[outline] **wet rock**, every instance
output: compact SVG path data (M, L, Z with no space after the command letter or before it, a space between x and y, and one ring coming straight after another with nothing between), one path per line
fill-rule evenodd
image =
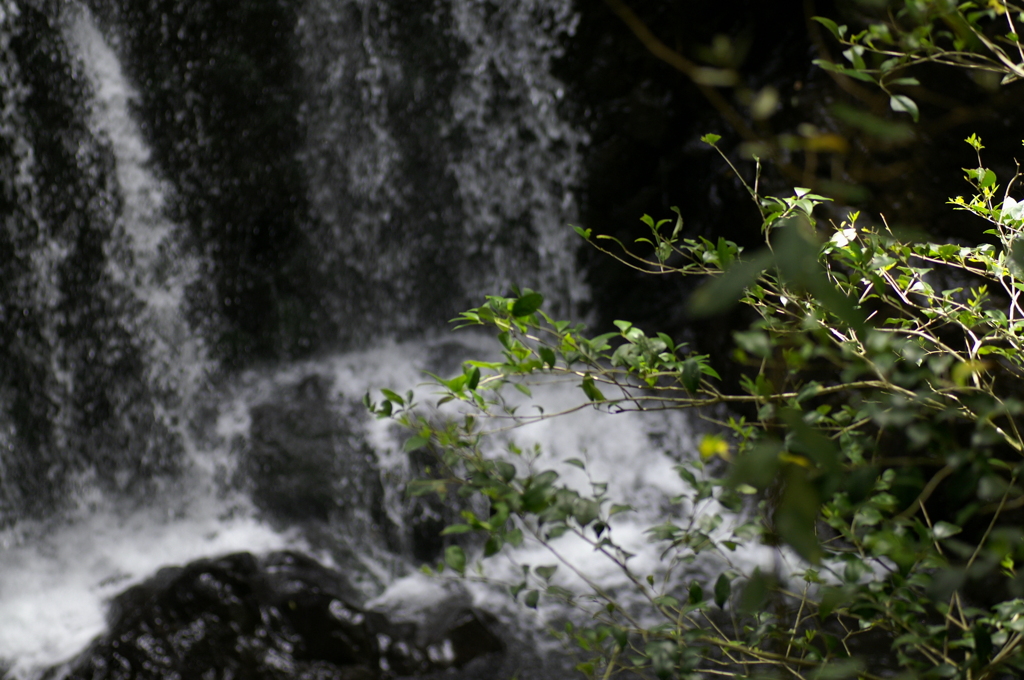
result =
M386 616L394 631L403 630L406 639L419 649L426 650L429 659L435 663L461 667L480 657L505 651L506 646L497 633L499 623L493 616L472 606L470 594L458 583L440 582L419 573L414 573L393 583L384 594L368 603L368 607Z
M438 602L432 619L403 620L360 606L358 594L341 574L297 552L278 552L259 558L244 552L160 570L153 578L124 592L113 601L109 615L110 630L77 659L46 676L96 680L190 679L279 680L290 678L361 680L434 674L506 648L494 630L496 620L457 601ZM449 612L440 611L449 603L455 607Z
M282 389L274 398L252 408L250 438L240 466L242 484L249 487L256 505L271 516L286 523L308 521L360 524L360 533L373 532L386 540L393 529L384 510L383 489L373 452L363 439L358 417L365 417L365 412L347 413L344 406L332 399L330 378L312 373L292 386Z

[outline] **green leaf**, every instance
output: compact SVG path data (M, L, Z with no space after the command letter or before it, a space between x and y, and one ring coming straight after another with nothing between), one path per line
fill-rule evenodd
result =
M915 135L913 127L909 124L904 122L887 120L863 110L845 104L836 104L830 108L831 113L844 122L853 126L883 141L894 143L903 143L912 140Z
M758 489L766 489L772 482L780 466L779 455L781 448L781 443L771 440L767 440L758 443L738 457L727 479L727 483L734 488L746 484Z
M464 524L454 524L456 525L451 525L442 530L440 535L442 536L465 533L473 531L471 526Z
M578 235L587 240L589 240L591 235L592 231L591 229L585 229L581 227L573 225L573 229Z
M583 378L581 387L587 397L592 401L596 402L601 401L605 401L605 397L601 391L596 386L592 376L588 375Z
M381 389L382 394L388 399L396 403L400 406L404 406L405 402L403 398L399 395L393 391L388 389Z
M780 537L802 557L815 565L820 562L823 553L815 532L815 525L818 515L820 502L817 490L810 483L806 469L795 465L791 465L786 468L785 482L780 503L775 515L775 523Z
M581 527L585 527L598 518L600 514L600 504L596 501L583 498L579 498L574 501L573 506L573 516Z
M811 62L825 70L842 74L865 82L876 83L875 79L869 74L859 70L842 66L822 59L815 59Z
M483 544L483 557L489 557L493 555L497 555L502 548L502 540L500 536L496 534L494 534L487 539L486 543Z
M937 539L945 539L960 533L962 529L954 525L944 521L940 521L935 524L933 530L934 537Z
M859 658L835 659L821 666L814 672L808 676L814 680L845 680L848 678L857 678L865 669L865 664L863 659Z
M515 300L511 312L512 316L519 318L532 314L538 310L543 303L544 298L540 293L534 292L528 292Z
M919 112L916 103L906 95L897 94L890 97L890 106L893 111L898 112L905 112L910 114L916 123L919 119Z
M538 349L538 354L541 359L543 364L551 368L555 367L556 361L556 357L554 352L550 347L543 346Z
M681 378L683 385L687 391L693 394L698 391L702 374L699 362L691 357L683 362L681 374Z
M754 330L752 331L738 331L733 333L734 339L739 347L748 353L758 357L765 358L770 356L773 348L771 340L767 334L761 331Z
M505 461L496 461L495 464L496 471L503 482L507 483L515 477L516 473L516 468L512 464Z
M544 566L539 566L534 568L534 572L539 576L546 581L550 580L553 575L558 569L558 565L548 565Z
M704 135L700 138L702 142L707 144L713 146L721 139L720 135L710 133Z
M535 590L531 590L527 592L524 601L525 605L530 608L536 609L538 604L540 595L539 591Z
M836 608L849 602L851 596L847 588L831 587L825 587L822 592L819 607L819 616L821 620L826 619Z
M1006 261L1007 267L1015 278L1024 282L1024 238L1016 237L1011 243Z
M466 557L462 548L458 546L449 546L445 552L445 563L456 572L461 575L465 574L466 562Z
M825 17L815 16L811 20L817 21L828 29L834 36L837 40L841 41L847 30L845 25L841 26L837 25L834 21Z
M774 581L770 576L766 574L758 567L747 582L739 599L738 606L739 611L745 614L750 614L762 611L768 597Z
M714 588L714 597L715 603L719 608L723 608L728 601L731 595L731 579L724 573L717 578Z
M425 437L416 435L406 440L403 447L404 452L408 453L424 447L429 444L429 439Z
M750 259L736 262L723 273L715 277L708 283L702 285L692 294L687 303L687 308L693 318L702 318L718 314L727 310L737 303L742 296L745 289L755 283L772 261L771 251L763 250Z

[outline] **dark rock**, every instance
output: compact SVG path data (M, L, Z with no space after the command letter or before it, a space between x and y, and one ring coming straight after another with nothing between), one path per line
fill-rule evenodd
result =
M491 615L472 606L471 597L461 584L437 581L418 572L393 583L384 594L366 605L387 617L396 640L408 642L418 649L425 650L428 660L438 664L462 667L481 657L506 651L506 645L496 632L499 628L498 621ZM430 669L427 664L416 670L424 672ZM406 673L393 666L401 675Z
M276 394L273 399L253 407L250 412L252 421L249 442L240 465L241 483L250 489L255 505L275 519L288 523L308 521L329 522L356 527L362 536L376 535L386 544L394 531L384 509L384 492L373 452L364 440L359 419L367 417L361 406L356 413L348 405L332 399L330 377L312 374Z
M503 650L505 646L493 629L498 623L491 616L466 607L444 614L437 612L433 622L442 626L424 632L414 621L391 621L387 614L364 609L354 588L337 572L298 552L278 552L259 558L245 552L164 569L147 581L124 592L113 601L109 614L109 631L77 659L46 676L85 680L199 679L280 680L291 678L362 680L436 673Z

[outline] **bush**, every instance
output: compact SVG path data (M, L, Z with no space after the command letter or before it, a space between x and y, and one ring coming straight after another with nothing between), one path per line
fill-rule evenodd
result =
M438 456L437 476L409 484L412 494L456 494L476 500L445 534L480 533L484 560L529 538L551 548L559 566L575 573L591 591L574 593L552 582L556 566L526 566L510 593L530 608L549 597L587 612L587 626L567 625L564 634L589 656L576 668L591 678L644 669L660 677L863 677L987 678L1024 671L1024 574L1017 574L1024 550L1018 510L1024 506L1019 419L1024 407L1019 381L1024 362L1024 209L1008 194L1020 173L1003 181L982 164L980 139L965 140L977 152L978 166L965 170L971 196L950 199L951 209L971 212L988 227L981 245L930 242L867 223L856 212L826 226L813 215L826 198L802 187L783 197L761 196L757 181L745 185L760 215L765 248L750 254L729 241L685 238L680 210L674 219L642 218L651 235L629 245L576 228L582 239L651 275L706 276L687 304L694 318L725 312L737 303L754 311L755 321L732 336L739 381L727 385L707 358L670 338L618 320L616 332L592 336L582 327L546 315L541 294L527 289L461 313L457 323L494 329L502 349L502 361L466 361L459 376L434 379L442 394L436 403L462 405L458 418L417 407L413 396L383 390L383 401L365 400L377 416L394 418L412 432L406 450L428 448ZM630 552L615 539L615 525L632 511L596 482L585 492L566 484L534 454L511 445L496 454L494 433L560 415L519 410L506 392L552 379L568 379L580 386L580 407L616 412L693 408L714 422L693 456L677 468L689 491L678 499L686 516L647 528L650 539L664 546L661 569L652 575L632 568ZM847 39L847 28L821 21L850 47L849 64L832 69L888 88L901 85L887 75L923 60L999 70L1012 80L1021 68L978 22L1005 20L1005 4L930 11L943 3L913 3L890 24L877 23ZM557 540L572 533L621 570L633 591L627 599L588 580L584 566L560 558ZM747 569L731 558L753 544L773 546L801 566L787 571L767 563ZM465 576L475 557L452 545L440 566ZM893 110L918 116L910 98L892 93ZM973 46L995 57L971 62ZM948 37L934 27L939 21L956 29ZM721 137L707 134L702 140L716 148Z

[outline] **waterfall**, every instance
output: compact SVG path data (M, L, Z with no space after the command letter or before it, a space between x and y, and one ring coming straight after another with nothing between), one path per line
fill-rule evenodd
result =
M316 0L256 3L97 0L43 8L37 3L0 0L0 201L5 217L0 242L0 664L6 678L34 679L74 657L114 622L111 605L164 568L236 551L298 550L343 573L361 602L399 620L462 602L498 615L521 645L508 663L525 665L524 677L559 677L531 660L544 619L518 609L497 589L476 585L456 595L414 577L418 565L438 558L438 523L450 509L411 504L403 487L422 464L403 452L401 433L368 418L359 401L369 389L415 389L426 371L450 373L463 359L493 351L491 342L470 334L454 341L441 327L456 311L515 284L544 290L554 314L573 315L587 298L571 237L587 133L569 122L560 108L568 90L551 72L578 20L570 0L392 2ZM686 424L661 416L623 421L592 412L523 432L557 460L586 454L623 499L646 509L623 534L642 560L656 560L639 531L679 490L670 470L680 451L691 447ZM576 396L552 386L536 392L553 409ZM614 573L595 574L614 588Z
M196 257L183 249L181 230L165 216L165 198L170 188L153 174L150 151L129 108L137 101L137 92L125 78L117 57L102 36L88 9L69 10L67 39L84 68L93 95L90 99L90 124L94 136L108 144L114 156L115 175L121 198L121 210L115 226L123 235L123 242L110 244L107 256L108 270L113 281L128 288L143 307L134 324L133 333L147 349L146 364L147 381L162 394L171 395L179 402L193 398L210 367L201 337L191 331L185 317L186 289L197 284L200 267Z
M128 421L92 447L77 427L75 396L82 370L67 358L78 351L74 344L93 339L64 335L59 326L67 296L59 270L71 265L73 235L58 234L38 196L48 190L35 158L29 124L20 116L28 88L6 90L8 97L22 96L7 109L6 128L22 166L13 190L32 210L22 218L40 231L38 237L28 243L25 316L42 325L34 352L49 352L48 398L58 407L48 451L30 450L31 438L7 438L0 460L8 526L0 538L0 667L16 678L31 677L79 652L104 629L106 602L120 591L166 565L236 550L265 551L304 543L253 520L246 499L220 491L210 473L218 466L216 452L198 450L190 435L187 421L197 415L192 403L200 394L211 368L201 338L191 331L185 317L185 289L195 281L199 265L181 247L179 230L164 214L165 183L156 178L139 127L129 108L135 93L122 74L119 63L85 8L74 8L53 24L70 46L68 63L78 83L89 92L82 122L92 135L77 152L110 153L113 159L91 186L107 204L100 226L109 229L101 256L103 294L114 296L112 317L86 330L103 341L111 323L132 335L130 349L139 355L128 367L137 374L102 373L105 383L94 387L115 393L128 383L128 396L148 417L140 423ZM155 446L173 446L175 477L162 471L142 480L147 435ZM61 479L64 469L53 468L37 481L30 466L20 460L43 453L59 460L79 460L74 479ZM34 483L53 483L55 496L64 496L57 516L42 514L25 499ZM133 500L126 509L118 499L118 487L134 500L138 483L149 493L143 505ZM5 238L19 238L18 225L7 219ZM25 303L5 289L4 307ZM6 77L17 84L19 75L8 61ZM4 406L8 417L11 403L25 396L14 394ZM2 18L19 16L13 3ZM98 361L102 348L81 358ZM114 488L97 477L110 474ZM6 351L21 349L7 338ZM20 434L11 424L5 434ZM23 264L12 258L4 266Z
M322 226L314 236L322 270L338 278L338 288L351 288L355 277L371 311L361 318L372 327L374 311L385 311L387 331L433 324L478 301L480 291L507 291L511 284L530 285L547 291L556 312L573 312L587 295L575 265L572 232L565 226L575 218L574 190L580 180L581 150L588 136L568 123L557 109L565 87L551 75L552 62L563 54L559 41L574 31L576 19L570 2L523 1L496 5L471 1L444 3L337 2L309 0L298 23L307 100L303 115L309 138L301 156L310 174L311 202Z

